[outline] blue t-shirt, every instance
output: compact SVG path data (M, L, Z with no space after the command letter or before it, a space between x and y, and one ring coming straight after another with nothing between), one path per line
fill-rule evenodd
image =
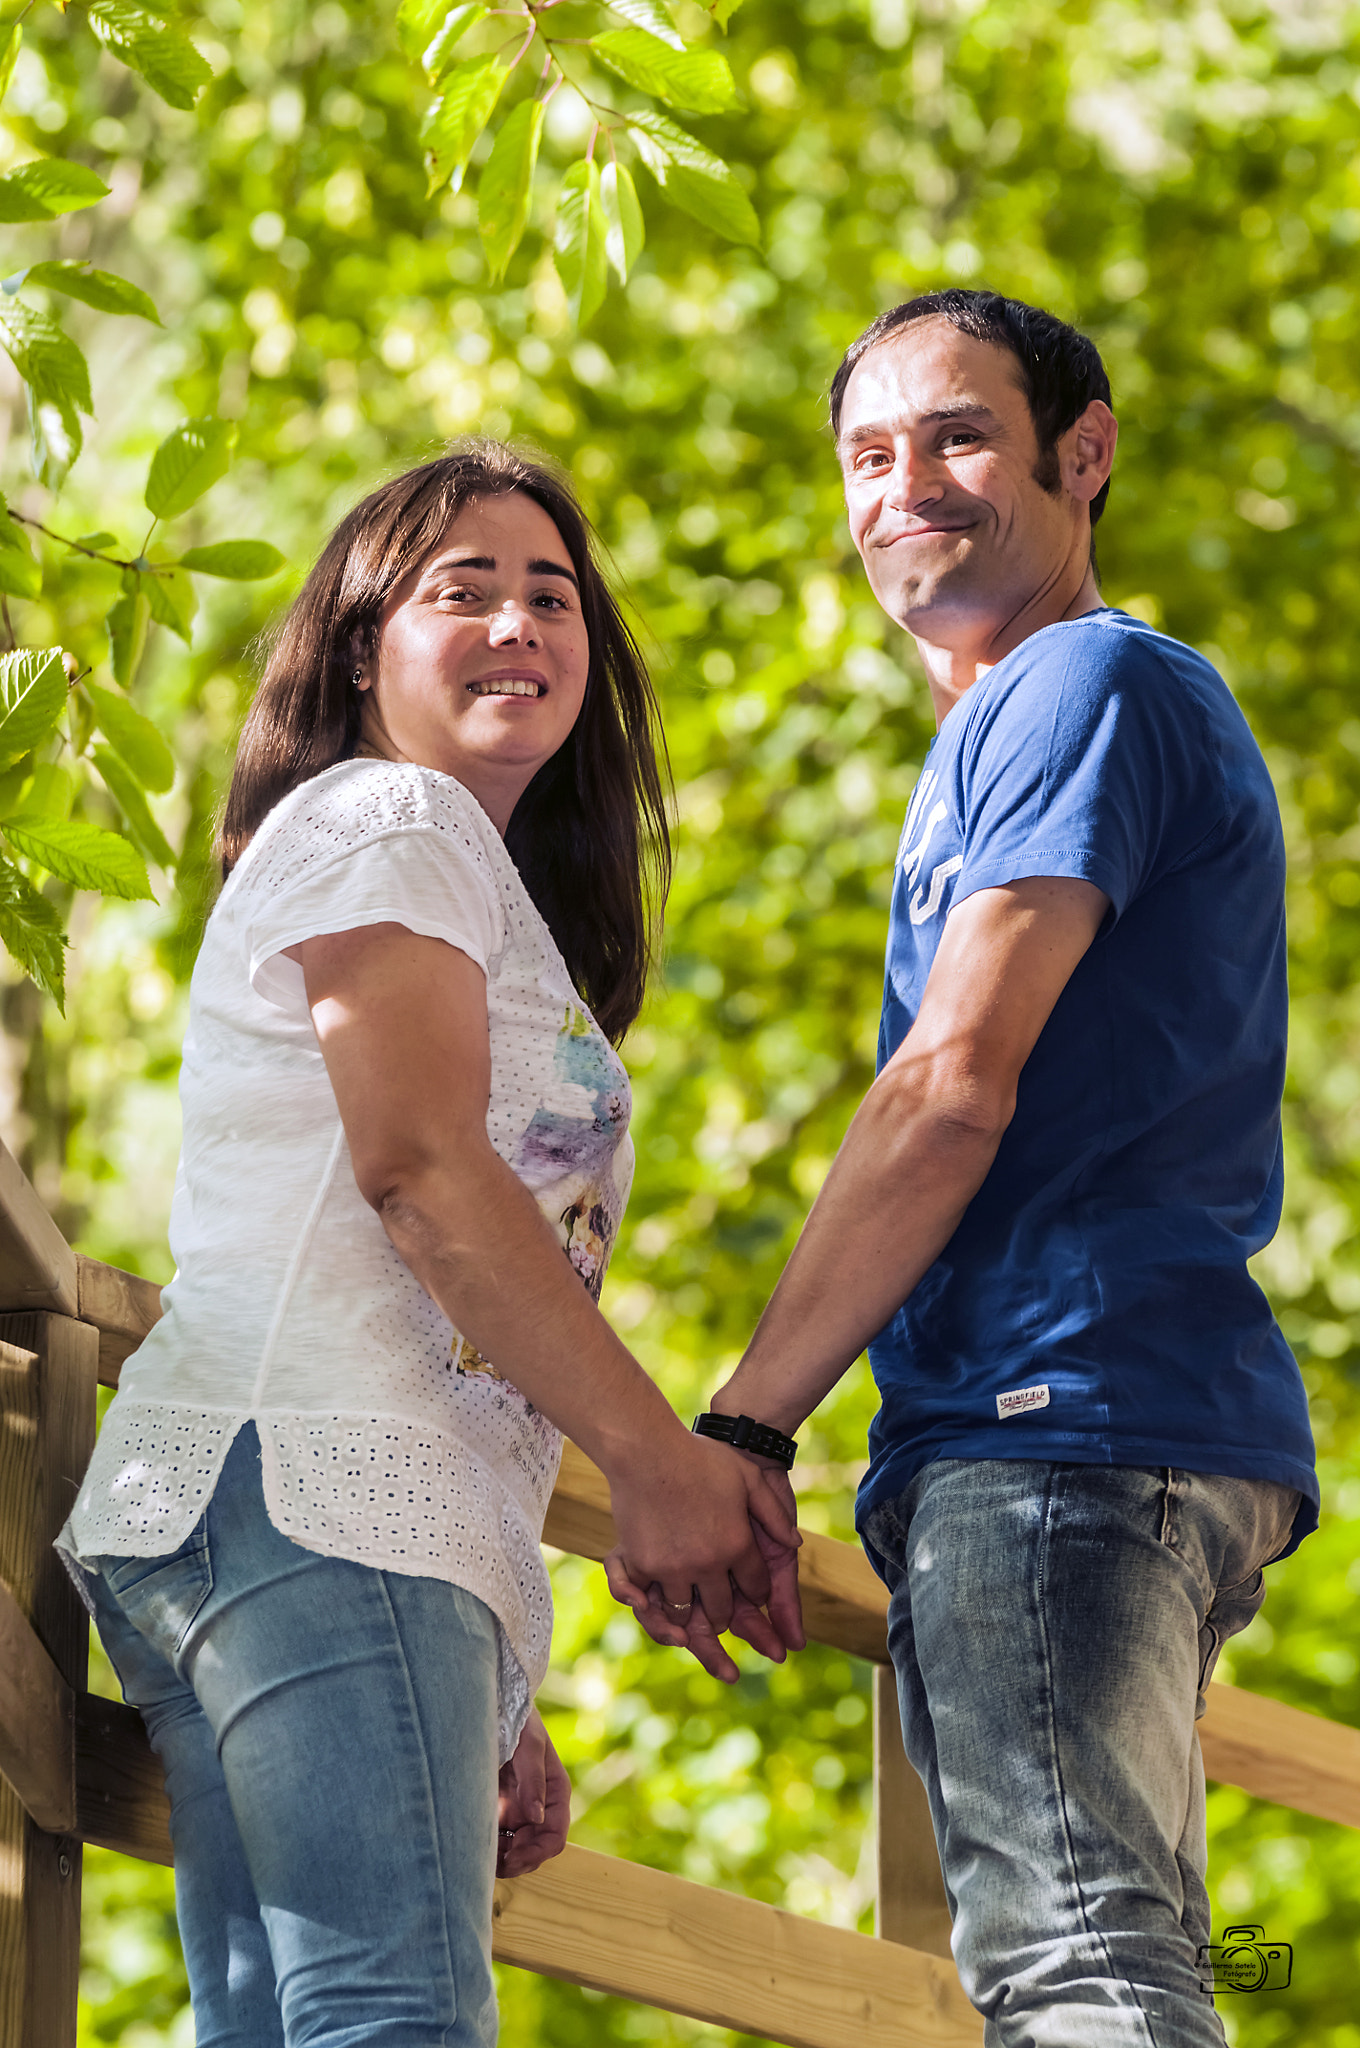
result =
M936 1457L1035 1459L1183 1469L1282 1481L1304 1493L1289 1548L1316 1526L1318 1497L1306 1398L1296 1362L1245 1262L1275 1234L1282 1201L1281 1109L1287 1018L1283 843L1276 800L1262 757L1225 683L1200 655L1118 611L1105 609L1034 633L973 686L950 712L932 746L906 818L894 881L878 1065L886 1064L913 1025L948 912L975 891L1035 876L1085 878L1109 895L1111 910L1055 1006L1020 1076L1016 1110L988 1174L944 1251L868 1350L883 1403L870 1433L871 1465L858 1497L859 1522Z

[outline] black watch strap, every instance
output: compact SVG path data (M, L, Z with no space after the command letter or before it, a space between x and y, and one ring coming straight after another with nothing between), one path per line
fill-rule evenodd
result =
M798 1450L795 1441L772 1426L759 1423L746 1415L732 1416L710 1411L696 1417L692 1427L695 1434L713 1438L778 1463L787 1470L792 1467Z

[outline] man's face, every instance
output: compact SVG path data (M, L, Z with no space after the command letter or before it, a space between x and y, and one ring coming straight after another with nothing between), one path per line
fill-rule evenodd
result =
M960 333L940 318L916 320L867 352L851 374L843 405L838 441L851 533L882 609L919 639L940 647L986 646L1054 584L1071 561L1079 510L1061 486L1055 494L1035 479L1041 459L1027 399L1011 352Z

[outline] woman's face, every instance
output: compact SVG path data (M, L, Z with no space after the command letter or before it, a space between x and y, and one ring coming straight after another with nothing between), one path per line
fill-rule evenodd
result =
M362 739L365 751L390 759L414 762L454 776L469 789L503 833L518 798L535 773L565 742L582 708L589 662L589 648L575 572L554 521L532 498L517 491L467 504L425 561L396 585L381 614L377 656L364 665Z

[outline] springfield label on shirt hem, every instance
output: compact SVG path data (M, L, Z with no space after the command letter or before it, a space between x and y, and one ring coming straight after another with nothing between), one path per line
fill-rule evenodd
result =
M998 1416L1003 1419L1022 1413L1047 1407L1050 1399L1050 1391L1047 1383L1010 1391L995 1396Z

